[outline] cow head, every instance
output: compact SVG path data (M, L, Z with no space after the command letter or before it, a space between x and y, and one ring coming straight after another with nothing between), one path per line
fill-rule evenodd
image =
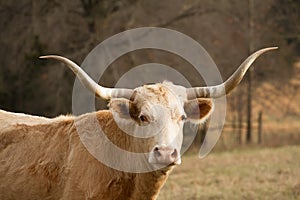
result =
M150 152L147 161L153 165L172 165L181 163L180 152L183 139L183 125L185 121L198 124L204 122L209 116L213 110L213 98L217 98L228 94L242 79L248 69L257 57L266 52L277 48L272 47L260 50L254 53L245 60L230 78L220 85L215 86L187 88L167 82L159 83L151 85L146 85L133 89L126 89L106 88L99 85L90 78L78 65L64 57L52 55L40 57L42 58L52 58L64 62L77 76L82 83L99 97L110 100L109 107L115 119L123 131L136 137L153 138L146 145L146 151Z
M189 120L194 123L199 123L204 121L209 115L213 109L213 104L210 99L198 98L194 100L187 100L185 88L171 83L172 82L164 82L151 85L147 85L134 89L133 93L130 99L122 98L114 98L110 100L109 107L113 114L116 121L119 122L121 129L130 134L136 137L140 137L147 138L152 137L152 142L147 142L149 155L148 162L154 164L162 165L175 164L181 164L180 153L183 137L183 123Z

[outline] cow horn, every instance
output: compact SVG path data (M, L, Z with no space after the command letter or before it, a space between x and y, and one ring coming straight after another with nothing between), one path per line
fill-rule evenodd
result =
M223 83L219 85L215 86L200 87L188 88L186 89L187 97L188 99L203 98L217 98L223 96L227 94L239 84L246 72L254 61L261 55L266 52L268 51L277 49L279 47L268 47L270 48L265 48L257 51L248 57L239 67L230 78L229 78Z
M98 84L92 79L91 79L89 75L80 68L77 64L70 60L64 57L55 55L49 55L45 56L40 56L40 58L45 59L43 58L50 59L54 59L62 62L68 66L75 74L84 86L88 89L93 92L99 97L105 99L116 98L120 97L129 99L133 93L133 89L127 89L107 88L103 87Z

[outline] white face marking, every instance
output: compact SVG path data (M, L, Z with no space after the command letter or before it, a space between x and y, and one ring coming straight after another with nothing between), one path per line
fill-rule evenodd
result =
M171 149L176 149L178 153L178 158L175 163L180 164L181 163L180 156L180 152L183 139L183 128L184 120L181 116L185 116L184 107L184 103L186 100L186 96L184 88L179 88L171 83L167 82L161 84L149 85L136 89L137 92L134 101L138 107L142 115L146 116L149 120L149 127L148 131L154 134L154 142L151 146L149 158L150 163L156 162L153 153L153 148L157 147L161 147L165 146ZM151 124L155 124L155 123L159 125L157 130L152 129ZM153 132L158 130L158 133ZM134 131L138 131L137 129Z

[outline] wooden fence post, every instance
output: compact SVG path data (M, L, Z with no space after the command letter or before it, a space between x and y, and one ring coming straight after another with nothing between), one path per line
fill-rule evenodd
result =
M262 111L259 111L258 120L258 144L261 144L262 140Z

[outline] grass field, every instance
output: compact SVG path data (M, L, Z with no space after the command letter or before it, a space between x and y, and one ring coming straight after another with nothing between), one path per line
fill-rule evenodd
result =
M212 153L203 159L199 159L196 154L184 155L182 164L176 168L171 174L160 194L158 200L169 200L178 199L182 200L207 199L211 200L216 199L240 200L241 199L257 200L274 199L282 200L289 199L300 199L300 146L286 146L275 148L267 148L241 149L228 152L222 152Z

